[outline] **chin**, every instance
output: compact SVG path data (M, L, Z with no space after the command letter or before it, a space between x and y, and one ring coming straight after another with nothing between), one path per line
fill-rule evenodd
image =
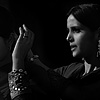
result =
M72 53L73 58L74 57L78 57L77 56L75 53Z
M76 58L82 58L82 56L80 52L74 51L73 53L72 51L72 56Z

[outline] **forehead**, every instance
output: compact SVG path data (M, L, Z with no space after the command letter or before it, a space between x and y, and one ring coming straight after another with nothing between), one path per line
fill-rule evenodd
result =
M67 27L69 28L70 27L77 26L81 26L81 24L72 14L68 17L67 22Z
M95 34L87 27L82 24L71 14L68 18L67 21L67 28L70 29L74 27L76 27L80 28L82 32L84 31L85 32L87 36L94 36Z

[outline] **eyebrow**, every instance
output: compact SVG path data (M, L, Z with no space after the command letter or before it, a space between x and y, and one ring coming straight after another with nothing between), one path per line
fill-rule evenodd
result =
M77 26L74 26L70 28L74 29L81 29L81 27Z
M73 26L69 28L73 29L82 29L82 27L80 26ZM68 30L69 30L68 26L67 29Z

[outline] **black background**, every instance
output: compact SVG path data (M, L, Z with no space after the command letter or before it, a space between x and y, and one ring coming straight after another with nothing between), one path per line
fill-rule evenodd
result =
M37 54L40 56L40 60L45 64L50 67L54 68L69 64L72 62L76 61L77 60L72 57L70 49L69 44L66 40L67 35L68 33L66 29L66 22L67 20L65 15L66 15L70 8L74 6L75 5L83 3L97 3L100 1L96 2L96 1L91 2L93 1L75 0L66 0L66 2L62 0L46 0L48 1L41 0L43 1L35 0L9 0L7 4L9 5L9 8L13 13L15 17L16 21L16 30L17 34L19 34L18 29L23 24L25 24L29 29L33 31L35 35L35 39L33 44L32 51L35 53L33 54Z

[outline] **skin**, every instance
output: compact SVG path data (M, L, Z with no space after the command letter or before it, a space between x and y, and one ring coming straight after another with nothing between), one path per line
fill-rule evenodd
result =
M67 20L67 27L69 31L67 38L68 42L69 40L70 45L76 45L76 47L72 53L73 57L75 57L84 58L85 66L86 64L86 68L87 70L88 66L96 65L99 66L100 64L100 62L96 56L97 52L97 48L98 36L98 30L97 30L94 32L93 32L87 27L83 25L72 15L70 15ZM31 47L33 42L34 37L33 32L32 32L27 28L23 24L23 29L21 28L19 29L20 35L17 41L12 55L13 65L13 70L15 69L19 69L19 67L18 67L20 64L23 69L24 67L24 59ZM27 33L28 36L29 34L29 36L28 40L27 38L23 38L23 37L25 33ZM24 34L23 30L25 30L26 31ZM71 42L70 39L70 38L72 38Z
M11 63L12 60L14 66L15 68L15 63L20 62L20 65L24 66L23 65L23 61L24 63L23 59L27 54L27 52L29 57L32 56L31 50L28 52L29 49L32 44L33 37L33 33L29 30L27 28L27 30L26 29L24 25L22 30L21 26L19 31L20 33L20 34L19 38L17 41L16 45L12 54L11 53L10 48L8 47L12 46L12 45L14 41L13 37L14 38L15 37L10 36L6 41L3 37L0 37L0 67L1 67L9 63ZM26 37L23 41L23 37L22 39L23 36L24 34L23 30L25 30L26 32L28 30L29 31L25 33L27 34L29 32L30 33L29 37L29 41ZM21 37L21 40L18 40L20 39ZM26 42L26 46L25 44Z
M24 60L31 48L33 43L34 37L34 35L32 31L30 30L23 24L23 25L22 29L20 26L19 31L20 35L19 36L16 43L13 51L12 56L13 65L11 66L13 66L12 69L13 70L17 70L21 68L22 69L24 69ZM23 32L24 29L25 32ZM25 37L26 36L28 37Z
M72 53L73 57L77 57L82 58L85 60L86 66L99 65L100 67L100 62L97 58L96 56L97 52L98 35L98 30L94 31L94 32L92 31L87 27L83 25L71 14L71 16L70 14L67 20L67 27L69 31L68 35L67 36L67 40L69 41L70 45L76 45L76 47Z

